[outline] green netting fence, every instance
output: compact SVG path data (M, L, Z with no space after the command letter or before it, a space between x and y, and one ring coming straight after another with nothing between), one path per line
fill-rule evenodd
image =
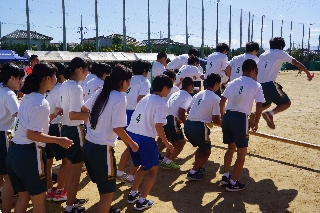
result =
M305 61L307 62L303 62L304 66L306 66L306 68L310 71L320 71L320 61ZM299 69L295 66L289 63L284 63L282 66L281 71L286 70L296 70Z

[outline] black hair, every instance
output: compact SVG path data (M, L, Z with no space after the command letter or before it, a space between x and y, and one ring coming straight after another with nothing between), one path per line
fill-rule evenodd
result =
M35 55L31 55L30 58L30 62L34 60L39 56Z
M189 77L185 77L182 81L182 89L186 89L185 90L191 85L194 85L194 83L193 79Z
M200 54L198 50L193 48L188 51L188 55L190 56L194 55L192 56L200 57Z
M58 71L57 71L56 75L57 77L61 75L64 75L64 71L66 67L65 66L63 63L54 63L54 64L56 67Z
M96 74L96 71L98 67L99 63L95 62L93 62L92 66L91 64L90 73L92 74Z
M275 38L271 38L269 42L270 46L270 49L280 49L281 47L284 48L286 44L285 43L284 38L280 37L273 37Z
M161 74L163 75L156 76L153 81L152 85L154 92L161 92L165 86L166 86L171 89L173 86L173 84L171 78L169 76L165 75Z
M25 75L25 74L24 70L15 65L11 63L4 63L0 69L1 70L0 75L0 82L6 85L9 80L11 77L12 76L16 78L19 77L19 79L23 78Z
M166 72L165 70L163 74L168 76L169 77L171 78L169 79L176 80L176 73L175 72L170 70L166 70Z
M216 47L216 52L220 52L221 54L225 49L228 53L229 49L229 46L225 43L218 43Z
M212 73L208 75L207 78L207 86L211 88L213 88L214 87L216 83L221 83L221 79L220 75L213 73Z
M171 59L169 58L168 59L167 57L166 62L168 65L171 61Z
M100 78L104 75L102 74L110 74L112 69L111 66L105 63L99 63L98 65L97 63L94 74L98 77Z
M21 90L21 92L25 94L29 94L33 92L37 92L40 88L40 85L44 78L49 77L47 76L51 77L54 76L57 72L57 68L53 64L41 63L36 65L35 65L33 69L31 74L26 77L24 84Z
M249 41L251 42L247 42L246 45L246 52L252 52L254 51L259 52L260 48L258 43L253 41Z
M159 52L157 56L157 60L158 60L164 57L167 59L167 55L164 51L160 51L162 52Z
M188 65L194 65L196 62L197 64L200 63L200 61L198 57L196 56L190 56L188 59Z
M152 68L152 64L148 61L143 60L139 59L132 62L132 71L134 75L141 75L145 72L147 72Z
M242 71L245 72L250 72L255 69L257 69L257 65L255 61L251 59L248 59L244 61L242 67Z
M105 80L104 79L104 84L100 94L98 96L91 110L89 119L91 126L91 128L95 128L98 122L99 117L103 112L108 102L109 97L112 90L119 90L123 82L123 81L128 80L132 78L132 71L126 67L122 65L116 65L112 70L110 76L107 76Z
M89 67L88 66L87 62L83 59L79 57L76 57L72 59L69 65L65 70L64 72L64 76L67 80L68 79L70 78L72 74L74 74L76 69L81 68L85 69L85 68Z

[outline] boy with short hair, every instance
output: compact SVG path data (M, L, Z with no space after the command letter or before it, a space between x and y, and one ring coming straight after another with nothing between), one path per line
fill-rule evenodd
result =
M151 73L149 74L148 79L151 83L152 84L153 79L157 76L163 74L165 70L165 66L167 58L167 54L166 53L162 51L163 52L159 52L157 56L157 60L152 63L152 68L150 70Z
M181 152L183 148L186 143L182 130L179 123L185 123L186 119L185 115L187 111L192 100L192 96L189 94L193 92L194 84L193 79L189 77L185 77L182 82L182 89L177 92L173 93L167 103L168 110L167 123L164 127L164 130L168 140L174 145L174 150L171 154L167 148L166 154L163 160L160 164L160 167L164 169L180 169L180 166L174 163L173 161Z
M243 72L242 71L242 65L244 61L248 59L252 59L257 63L259 62L259 58L256 56L260 49L259 45L257 42L251 41L246 43L246 53L242 54L238 56L233 57L229 64L225 70L226 75L230 78L230 81L232 81L237 78L241 76L242 76Z
M160 138L171 152L175 149L167 139L163 129L163 125L166 124L166 116L167 110L166 105L162 98L168 95L172 86L172 81L167 75L160 75L155 78L152 85L154 90L154 94L148 94L139 102L133 114L129 125L126 129L131 137L139 146L138 152L132 152L131 148L129 148L131 156L134 166L139 167L136 173L131 192L128 196L127 203L135 203L135 210L141 210L152 207L155 203L151 200L147 200L146 198L155 182L158 170L158 148L155 139L158 134ZM140 195L139 187L144 177L146 171L148 171L147 177L143 185L143 188Z
M221 124L220 116L220 112L219 105L220 99L215 93L220 87L221 81L221 77L217 74L212 73L207 76L207 89L198 93L194 96L192 101L190 105L190 109L189 113L188 118L184 126L185 134L188 140L194 147L198 147L195 153L195 161L192 169L188 173L186 178L189 180L201 180L204 178L204 174L205 170L203 166L207 161L211 153L211 143L209 138L210 132L205 123L213 123L219 125Z
M311 81L313 77L304 65L291 56L283 50L285 46L285 40L281 37L275 37L270 40L270 50L267 51L260 56L258 65L259 71L258 77L258 81L261 85L263 90L266 102L263 105L263 111L271 106L271 103L275 103L277 106L273 110L265 112L262 115L265 120L266 120L267 124L271 129L275 129L275 125L273 121L273 115L283 111L289 108L291 104L290 100L286 93L282 90L282 86L275 82L279 72L283 63L288 62L296 66L300 71L298 72L304 71L307 75L308 80Z
M229 83L224 92L221 99L220 106L221 116L223 116L222 128L223 136L223 143L229 145L224 157L224 174L221 183L223 184L227 184L226 191L239 191L244 189L246 185L239 183L238 178L243 167L247 150L249 138L248 131L248 121L247 116L250 114L254 99L256 103L256 111L255 124L252 128L252 131L256 132L258 128L258 124L262 111L262 103L265 102L261 85L255 81L258 71L256 62L251 59L247 59L242 66L243 76L240 77ZM229 173L233 155L237 148L237 158L234 166L233 177ZM225 107L227 99L228 101L227 107Z

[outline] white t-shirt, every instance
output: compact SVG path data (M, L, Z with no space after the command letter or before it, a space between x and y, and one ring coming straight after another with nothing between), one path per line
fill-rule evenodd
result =
M153 94L149 94L142 99L138 104L131 118L129 126L127 127L127 131L144 136L155 138L158 134L155 128L155 124L160 123L164 125L166 124L167 109L166 104L160 96Z
M200 65L198 66L197 67L201 74L203 74L203 69ZM200 78L195 79L197 80L193 80L196 81L201 81L203 79Z
M49 102L50 108L50 114L53 114L55 111L56 104L59 100L59 90L62 84L61 83L57 83L51 91L45 94L45 99ZM61 123L61 117L59 114L57 117L53 119L50 123L53 124L57 124Z
M142 75L136 75L132 77L130 82L130 86L126 92L124 93L126 97L127 101L127 110L135 110L137 104L137 100L138 96L142 95L146 95L150 93L150 89L151 85L148 79L146 78Z
M231 70L230 81L232 81L237 78L243 75L242 68L243 62L248 59L250 59L254 60L258 65L259 59L258 57L251 54L249 54L245 53L238 56L233 57L229 64L230 65L232 69Z
M95 129L91 128L90 120L89 119L86 137L87 140L93 143L101 145L108 145L113 147L116 146L117 140L117 134L113 130L113 128L124 127L127 125L126 114L126 98L123 93L117 92L119 91L112 90L109 97L108 102L99 118ZM91 111L96 100L98 96L101 92L99 89L87 102L85 102L84 106Z
M170 93L165 97L162 97L162 98L165 102L166 104L172 94L176 92L180 91L179 87L178 87L174 85L173 84L173 88L172 86Z
M69 116L69 112L81 112L81 108L83 105L83 91L80 85L79 85L73 80L66 80L61 86L59 90L59 99L56 105L58 107L62 108L63 110L63 114L61 122L63 125L72 126L77 126L84 123L84 121L82 120L70 120Z
M169 63L166 67L166 69L173 69L171 70L180 69L183 65L187 65L188 63L188 58L189 58L188 54L185 54L178 56Z
M167 103L168 111L169 111L169 115L173 115L175 117L179 119L178 114L179 107L180 108L185 109L187 112L187 110L189 107L192 100L192 96L186 91L184 90L180 90L180 91L173 93Z
M287 62L291 63L294 58L289 55L289 54L282 50L276 49L271 49L262 54L259 58L258 69L259 69L257 78L259 83L263 83L272 81L276 81L276 79L283 63Z
M79 81L78 84L83 88L88 82L94 78L98 78L97 77L95 74L91 74L91 73L87 75L84 81Z
M255 103L260 102L264 103L265 101L263 91L261 85L250 77L242 76L241 76L228 84L222 96L226 97L228 100L227 107L226 105L226 110L235 111L241 112L247 114L245 115L250 115L252 109L253 101L257 102Z
M45 148L45 143L38 142L32 141L27 138L27 129L34 131L39 132L45 133L43 134L48 134L49 127L49 123L50 107L48 102L42 94L33 92L34 93L26 94L22 98L17 118L14 129L14 136L12 140L15 144L27 144L36 143L41 146Z
M0 87L0 131L7 131L11 129L12 129L15 119L16 118L12 116L19 111L19 104L16 96L14 92L7 87Z
M220 109L219 105L220 101L220 97L213 92L209 90L205 90L198 93L194 96L192 101L190 105L191 108L188 116L188 120L193 121L199 121L207 123L210 123L212 120L212 115L220 115Z
M157 61L154 61L152 65L152 72L148 74L148 79L151 83L151 78L154 79L155 77L160 75L164 73L165 69L164 65Z
M228 60L227 55L223 54L219 52L215 52L210 55L209 55L207 59L206 72L204 78L205 79L207 79L207 76L212 73L218 74L220 75L226 68L228 64Z
M91 98L94 93L99 89L102 89L104 84L104 81L97 77L94 77L83 86L83 99L85 103L89 98Z
M202 74L196 66L190 65L186 65L182 66L176 76L176 86L178 81L179 83L181 78L190 77L192 80L194 75L198 80ZM182 82L179 86L179 89L183 88L182 87Z

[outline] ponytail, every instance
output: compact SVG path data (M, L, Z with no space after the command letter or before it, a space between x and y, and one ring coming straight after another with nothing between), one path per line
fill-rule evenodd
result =
M132 78L132 74L131 70L122 65L116 65L111 72L110 76L107 76L105 80L104 79L104 84L100 94L98 96L91 110L89 119L91 126L91 128L95 128L98 122L98 120L100 116L103 112L108 102L109 97L112 90L120 90L123 82L124 80L128 80Z

